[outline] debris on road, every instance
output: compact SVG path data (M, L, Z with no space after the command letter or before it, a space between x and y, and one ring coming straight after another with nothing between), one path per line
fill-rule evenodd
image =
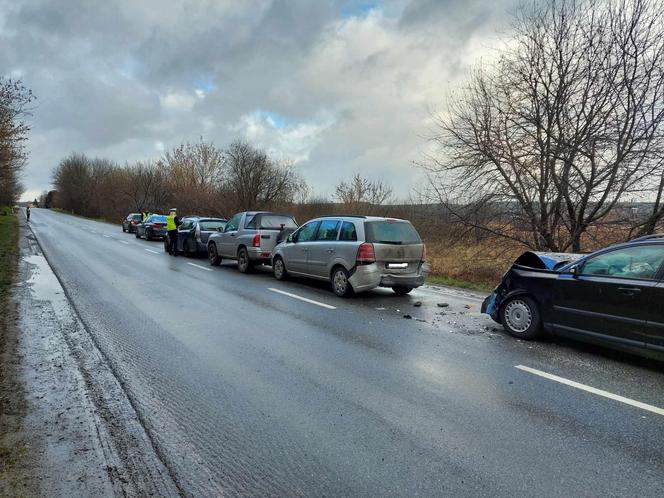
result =
M442 308L449 307L449 303L442 302L444 303L438 303L437 306Z
M413 303L413 306L416 307L420 307L422 306L422 302L421 301L417 301Z
M408 314L406 314L402 316L404 317L402 318L407 319L412 319L412 316Z

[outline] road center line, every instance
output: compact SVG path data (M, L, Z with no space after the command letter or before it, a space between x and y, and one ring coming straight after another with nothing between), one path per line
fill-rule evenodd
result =
M129 242L121 240L119 242L124 244L129 245Z
M144 249L145 251L155 254L161 254L157 251L155 251L151 249L146 249L148 248Z
M203 270L208 271L213 271L212 269L208 268L205 267L200 265L189 262L187 264Z
M551 374L522 365L516 365L515 368L541 377L585 391L594 394L651 412L660 415L664 416L664 409L618 395L567 379Z
M268 288L270 291L284 295L312 304L328 309L332 309L333 311L336 307L323 303L316 301L284 291L274 288Z

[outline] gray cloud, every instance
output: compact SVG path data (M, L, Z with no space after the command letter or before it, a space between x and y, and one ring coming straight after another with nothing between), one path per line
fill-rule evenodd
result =
M442 105L450 85L455 85L474 61L485 54L516 0L485 2L477 0L387 0L380 2L341 0L170 0L108 0L100 3L83 0L0 0L0 72L22 77L39 98L32 122L31 159L24 179L32 194L49 186L51 168L71 150L104 156L122 162L159 156L161 149L203 136L221 145L243 135L285 158L293 158L318 194L330 194L338 180L357 171L392 182L404 197L419 179L412 163L420 158L432 108Z

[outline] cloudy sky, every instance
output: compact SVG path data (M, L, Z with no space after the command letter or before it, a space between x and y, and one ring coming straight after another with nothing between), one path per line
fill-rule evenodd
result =
M0 74L21 78L39 97L32 121L29 164L24 179L30 198L50 185L50 171L65 154L75 151L125 162L158 157L167 149L202 136L220 146L242 136L279 157L292 159L318 195L331 195L335 184L356 172L392 184L398 194L405 197L421 178L414 164L425 151L432 113L443 109L450 90L463 81L470 66L491 56L500 34L505 30L517 0L395 0L371 1L325 0L0 0Z

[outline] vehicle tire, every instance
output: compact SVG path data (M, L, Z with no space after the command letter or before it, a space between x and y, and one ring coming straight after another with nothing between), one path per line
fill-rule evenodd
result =
M126 234L127 230L124 226L125 225L122 225L122 230L124 234L125 232Z
M537 338L541 333L541 318L538 305L532 298L525 296L516 296L509 299L501 306L500 313L501 322L505 330L513 337L526 340L531 340Z
M332 289L337 296L342 297L348 297L353 295L353 290L351 285L349 281L349 273L343 266L338 266L333 269L331 276Z
M219 266L222 260L222 259L218 254L216 246L214 243L210 243L209 245L208 243L208 259L211 265L214 266Z
M150 231L146 230L145 234L147 242L148 241L152 241L153 239L153 237Z
M248 273L251 271L252 267L251 261L250 261L247 249L243 247L239 249L237 256L237 264L238 270L242 273Z
M289 277L288 273L286 269L285 264L282 257L276 256L273 261L273 273L275 278L280 281L287 280Z
M164 238L164 252L167 253L169 252L170 247L169 237L167 236L165 237Z
M136 230L135 235L136 238L140 238L140 236L138 230Z
M391 288L395 294L399 296L404 296L410 293L413 289L412 287L397 286L395 286Z

